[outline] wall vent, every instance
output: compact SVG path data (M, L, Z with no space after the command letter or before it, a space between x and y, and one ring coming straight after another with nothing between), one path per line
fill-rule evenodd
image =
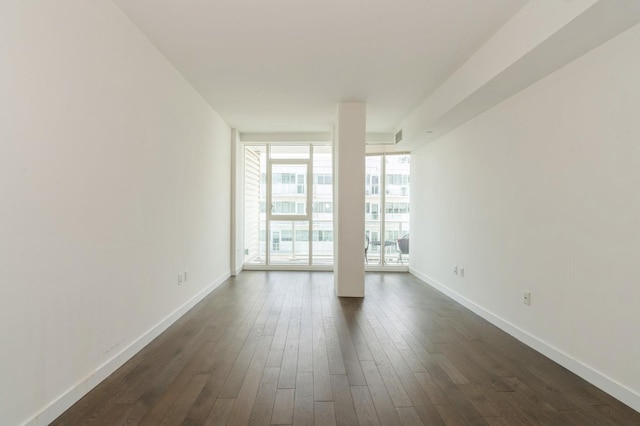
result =
M395 142L396 144L400 142L402 139L402 129L395 134Z

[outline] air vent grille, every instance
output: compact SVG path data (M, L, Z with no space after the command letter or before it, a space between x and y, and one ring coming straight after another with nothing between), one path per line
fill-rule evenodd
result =
M400 142L402 139L402 129L395 134L395 142L396 144Z

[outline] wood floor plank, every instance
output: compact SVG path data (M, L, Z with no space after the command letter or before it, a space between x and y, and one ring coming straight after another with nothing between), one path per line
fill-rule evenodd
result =
M414 407L397 407L396 410L401 421L404 426L417 426L424 425L420 418L420 417Z
M458 387L469 401L475 408L482 417L500 417L500 412L492 402L491 398L487 396L487 391L481 385L473 384L459 384Z
M180 334L158 353L143 361L148 367L143 375L139 376L136 380L130 383L128 387L124 388L120 394L114 396L113 403L134 403L145 395L145 398L153 399L165 393L165 389L172 384L186 366L192 361L191 357L197 352L200 347L205 345L204 341L200 343L197 338L202 330L192 333L184 331ZM171 391L176 391L176 387L184 386L189 378L183 377Z
M447 415L455 410L456 417L462 418L464 422L478 424L486 424L481 420L482 416L471 402L467 399L458 386L451 381L449 376L446 376L444 373L435 377L434 378L438 386L442 390L450 404L444 405L437 405L439 413L447 413ZM448 419L442 416L446 423Z
M213 405L212 411L210 413L204 424L207 426L221 426L226 425L229 416L236 400L232 399L217 399Z
M446 405L451 403L437 383L428 372L424 373L414 373L414 375L417 379L425 393L433 404L442 405Z
M270 367L266 366L264 370L261 381L250 416L249 425L270 425L275 400L280 369L279 367Z
M236 399L234 405L227 422L228 425L235 425L239 426L248 424L253 407L256 399L272 340L272 335L261 336L258 343Z
M358 323L358 318L364 315L360 310L354 310L346 309L343 313L349 334L358 358L358 360L365 361L373 360L373 357L365 339L360 330ZM354 301L350 304L356 303ZM349 303L347 306L351 307Z
M524 424L520 422L515 423L503 417L486 417L485 420L490 426L519 426Z
M377 413L378 418L383 425L397 425L401 424L394 405L386 387L379 373L378 369L373 361L362 361L363 369L367 383L367 387L369 391Z
M389 337L387 330L393 334L394 328L385 328L385 332L379 329L379 323L372 322L378 327L378 333L377 335L380 340L387 359L381 358L378 367L384 380L386 376L385 385L389 391L396 407L412 406L420 418L423 423L431 425L439 425L444 424L436 409L429 399L406 362ZM400 384L396 383L394 377L400 380ZM389 371L392 366L393 372Z
M127 413L126 418L122 423L128 425L138 425L146 414L149 408L148 404L141 400L135 403Z
M332 391L334 398L334 407L336 418L336 422L338 426L356 426L358 422L354 406L353 398L351 392L348 379L346 375L332 375Z
M272 345L272 349L270 349L266 364L267 367L275 367L280 368L282 362L284 351L284 349L273 349L273 343Z
M329 401L315 401L314 404L314 426L336 426L336 418L334 408L334 403Z
M370 380L376 380L376 374L379 374L384 383L384 387L391 398L395 407L412 405L409 397L401 382L392 366L386 351L387 349L391 349L391 343L386 341L384 337L381 333L386 333L378 329L379 334L376 335L374 328L378 323L374 318L369 319L365 318L361 318L358 322L370 348L375 361L376 366L375 371L369 367L369 373L374 373L368 375L364 365L370 366L372 362L366 361L360 361L364 371L368 386L371 386Z
M441 348L442 353L447 359L469 383L480 384L488 383L497 391L513 391L508 383L504 378L510 375L499 375L494 372L491 367L486 365L484 360L480 357L470 356L469 345L469 341L461 341L455 343L443 344L437 345ZM466 384L461 382L459 384Z
M290 317L288 331L284 349L278 386L280 388L295 388L297 373L300 328L301 320L301 308L293 308Z
M342 358L345 369L350 385L355 386L366 385L366 384L360 363L360 359L353 343L351 330L357 330L357 325L354 320L351 324L347 324L345 316L341 311L339 315L334 316L334 324L336 328L336 332L341 351Z
M440 366L443 370L451 379L453 383L458 384L469 384L470 382L449 360L445 355L441 354L433 354L432 356Z
M272 344L272 349L277 350L277 349L284 350L285 345L288 332L288 328L292 310L291 306L293 299L293 292L290 291L286 293L286 299L283 303L284 307L283 307L279 316L278 321L276 328L274 332L274 336Z
M314 401L333 401L331 386L331 381L328 356L324 332L324 322L320 312L313 314L313 375Z
M313 381L313 372L299 371L297 377L295 391L294 413L293 424L298 425L313 425L314 421Z
M145 402L153 405L152 409L143 417L141 424L155 425L160 424L170 411L174 403L186 394L193 397L190 405L186 408L185 417L191 406L206 383L210 376L206 375L197 374L199 367L202 363L201 356L207 356L212 349L211 342L207 342L202 346L201 350L196 353L187 366L182 369L174 381L169 384L166 388L158 387L153 387L143 395ZM195 395L192 395L195 389L197 391ZM146 395L152 394L147 399ZM194 379L196 379L194 388ZM184 401L181 406L184 407Z
M574 410L564 411L560 412L560 416L564 425L571 426L590 426L598 424L594 420L588 417L580 411Z
M247 305L242 304L234 305L239 313L235 320L229 323L221 340L217 342L216 349L209 361L201 370L210 374L210 378L183 423L186 426L192 426L201 425L208 417L232 367L247 338L253 327L255 319L264 303L264 299L257 297L250 300Z
M446 425L461 425L470 424L469 422L465 422L456 409L453 405L436 405L439 414L444 421Z
M336 375L341 375L346 374L346 369L343 356L333 318L329 317L324 317L324 330L325 340L330 371L331 374Z
M169 425L181 424L187 415L196 399L209 378L209 375L194 375L188 384L184 388L173 404L162 424Z
M412 407L416 412L424 424L433 425L440 425L444 424L435 406L429 399L427 395L423 390L418 382L408 369L406 372L400 372L399 375L404 387L412 402Z
M279 425L292 424L293 422L294 405L295 389L277 389L276 392L274 406L270 424Z
M298 349L297 371L308 372L313 372L313 318L309 310L307 310L302 312L302 318L300 328L299 344Z
M263 330L260 326L254 324L254 327L249 334L229 373L221 391L219 397L223 399L236 398L239 392L259 341ZM272 336L268 336L270 341L272 340Z
M84 423L88 425L119 424L125 424L128 413L131 407L131 404L114 404L98 419L93 419L96 421L91 421Z
M598 423L606 424L629 425L640 425L640 418L638 413L631 411L628 407L622 411L613 407L617 404L613 403L610 406L609 404L603 405L595 405L581 410L593 418L598 419Z
M367 426L371 425L376 426L380 425L376 411L367 386L351 386L351 392L357 417L358 424L362 426Z

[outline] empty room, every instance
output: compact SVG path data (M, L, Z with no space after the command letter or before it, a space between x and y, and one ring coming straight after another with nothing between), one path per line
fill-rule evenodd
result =
M3 0L0 4L0 265L0 425L74 425L640 425L640 223L640 2L633 0L335 0L313 1Z

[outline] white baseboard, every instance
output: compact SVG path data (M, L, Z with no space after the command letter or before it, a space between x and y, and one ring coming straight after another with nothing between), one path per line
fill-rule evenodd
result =
M23 424L25 426L44 426L49 424L115 371L174 323L199 302L231 276L230 272L227 272L205 288L138 338L91 373L85 378L70 388Z
M605 375L546 342L480 306L432 278L410 266L409 272L427 284L443 293L515 338L551 359L574 373L637 411L640 411L640 394Z

